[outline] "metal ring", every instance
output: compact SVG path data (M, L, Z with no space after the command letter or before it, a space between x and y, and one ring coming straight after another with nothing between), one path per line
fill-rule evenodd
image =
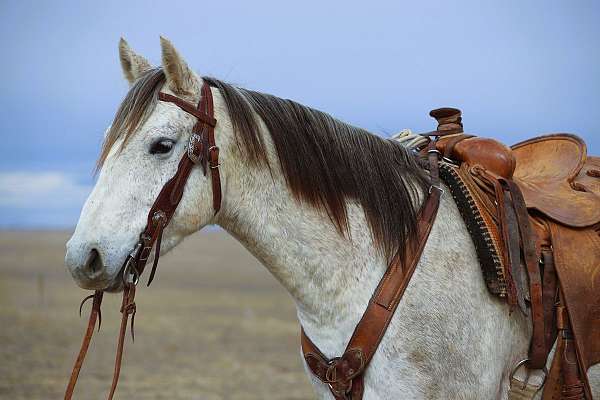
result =
M512 380L514 377L514 375L519 368L527 362L529 361L528 357L517 362L511 373L509 377L509 380ZM529 373L528 374L529 376ZM528 381L528 378L527 379Z
M445 190L441 187L436 185L432 185L429 187L428 194L430 194L432 193L432 189L437 189L440 193L442 196L445 192Z
M453 165L457 166L459 165L457 161L454 160L444 156L443 155L442 160Z
M509 376L509 386L512 382L515 374L518 369L530 360L527 358L518 361ZM548 371L545 365L541 370L544 374L544 378L541 383L537 389L535 393L537 393L544 385L546 381L548 375ZM531 372L527 367L527 374L525 380L521 386L521 390L524 390L528 384Z
M136 268L133 266L134 262L134 258L128 258L128 259L123 272L122 278L125 285L130 285L137 286L140 278Z

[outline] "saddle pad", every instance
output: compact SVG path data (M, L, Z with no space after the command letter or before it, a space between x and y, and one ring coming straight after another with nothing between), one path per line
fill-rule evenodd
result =
M528 208L536 210L562 224L573 227L584 227L593 225L600 221L600 191L590 190L578 180L583 177L579 175L587 159L585 143L578 136L566 134L557 134L538 137L515 145L512 148L516 161L516 167L513 178L521 190ZM589 176L584 173L585 179ZM591 157L591 163L595 162Z
M507 279L503 254L503 247L497 223L493 218L495 205L493 204L475 188L476 184L470 178L470 172L463 170L468 167L464 163L460 168L446 162L440 162L439 167L440 177L448 187L463 219L474 244L488 290L499 297L506 299L508 294Z

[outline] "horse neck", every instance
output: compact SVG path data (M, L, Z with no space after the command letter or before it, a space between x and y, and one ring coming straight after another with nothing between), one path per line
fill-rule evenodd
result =
M216 222L241 242L281 282L296 302L299 320L308 335L327 357L340 356L387 266L386 260L377 253L361 208L351 202L347 203L351 240L341 237L325 214L294 199L278 169L274 167L271 175L267 169L249 167L238 158L223 165L228 169L223 207ZM418 377L436 374L441 365L446 372L456 368L467 371L478 370L473 365L484 352L492 359L510 360L506 364L500 363L489 369L487 376L492 379L508 374L514 360L525 354L528 344L527 322L520 315L509 318L508 308L488 294L468 232L451 197L443 196L437 219L407 293L407 300L401 303L397 313L403 317L394 319L386 335L391 339L382 342L379 362L385 365L384 358L389 356L396 369L384 368L379 373L391 380L399 367L420 372L395 388L399 391L423 387ZM470 347L455 356L448 357L448 343L468 343ZM444 354L448 361L440 364L438 354ZM466 328L447 331L449 325Z
M294 199L277 167L272 167L272 176L267 168L254 168L230 164L230 171L243 171L228 176L226 186L224 203L217 222L248 249L256 258L260 260L291 295L296 302L299 319L307 333L317 341L319 336L335 331L352 332L386 267L385 259L376 251L361 207L351 203L347 204L351 239L342 237L324 213ZM330 350L339 351L338 347Z
M377 382L395 382L384 390L391 392L389 398L419 397L422 389L434 382L456 380L456 370L461 372L461 384L445 386L441 398L455 398L465 382L469 382L478 398L501 397L494 385L479 385L480 381L496 382L502 389L514 361L527 354L529 331L526 319L518 313L511 314L505 304L490 296L486 288L471 239L451 196L443 196L438 215L418 266L402 301L371 364L370 373L376 380L366 383L366 392L377 393ZM268 134L264 134L272 175L266 167L251 167L235 151L236 146L222 138L225 150L223 160L224 192L223 205L215 221L235 237L257 258L262 262L290 293L297 305L298 317L306 333L327 357L340 356L387 266L386 260L377 253L361 208L351 202L347 203L351 240L342 237L325 214L294 199L278 166L276 154ZM486 363L485 371L481 369L482 355L488 360L502 360L496 363ZM324 385L317 385L324 398L330 396ZM396 371L413 371L399 380Z

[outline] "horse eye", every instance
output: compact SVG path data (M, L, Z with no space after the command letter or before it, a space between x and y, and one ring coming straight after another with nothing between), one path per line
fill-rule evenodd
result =
M173 147L174 143L174 141L169 139L162 139L153 143L150 149L150 154L165 154L170 152Z

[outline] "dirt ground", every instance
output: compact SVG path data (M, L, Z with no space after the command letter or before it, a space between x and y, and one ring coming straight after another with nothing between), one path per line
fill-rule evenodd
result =
M155 281L150 288L140 285L137 298L136 341L127 340L123 369L115 399L309 399L314 397L301 363L299 351L299 330L292 299L253 257L233 239L221 232L196 234L162 259ZM88 293L77 287L63 265L64 245L69 236L67 232L0 232L0 399L61 399L85 327L88 307L80 319L77 310L79 302ZM75 399L106 399L111 380L119 319L119 297L109 294L104 300L102 329L94 338L75 393Z

